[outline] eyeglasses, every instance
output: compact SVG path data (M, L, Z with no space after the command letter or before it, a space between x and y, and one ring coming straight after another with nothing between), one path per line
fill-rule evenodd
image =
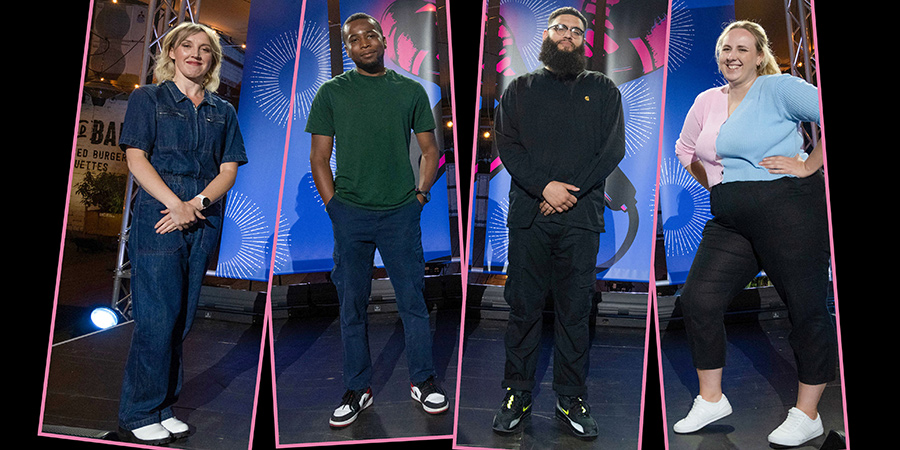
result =
M584 37L585 31L577 27L572 27L571 29L564 24L556 24L551 26L546 29L549 30L555 30L558 34L565 35L566 31L570 31L574 37Z

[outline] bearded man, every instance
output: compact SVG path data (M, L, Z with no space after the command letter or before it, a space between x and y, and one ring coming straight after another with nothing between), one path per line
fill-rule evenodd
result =
M545 67L513 79L505 91L497 108L494 124L494 144L512 180L509 195L509 263L504 296L510 307L507 331L505 336L506 358L502 387L506 389L505 400L493 420L493 430L504 433L519 431L523 419L530 414L545 300L552 294L555 316L554 329L553 388L557 395L556 414L577 436L591 438L598 435L598 427L585 400L589 339L589 317L592 305L600 233L604 231L605 181L625 155L624 119L620 93L613 82L602 73L586 70L585 43L586 19L577 9L566 7L554 11L550 16L539 58Z

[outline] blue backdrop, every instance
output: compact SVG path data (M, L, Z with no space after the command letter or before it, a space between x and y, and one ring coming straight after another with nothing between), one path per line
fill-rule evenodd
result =
M595 36L590 31L586 36L588 57L600 49L593 48L601 42L606 53L605 66L598 69L611 77L621 91L625 117L626 154L618 169L607 180L606 232L600 235L600 250L597 260L598 278L613 280L648 281L650 277L651 248L656 234L653 226L654 204L662 106L663 76L668 6L667 0L624 0L608 7L604 37ZM500 3L499 12L500 27L499 36L486 36L485 39L500 39L502 59L496 67L484 67L484 72L496 70L498 96L513 77L541 67L537 57L549 14L558 7L569 6L577 8L593 23L594 5L592 1L558 0L535 2L524 0L507 0ZM496 154L491 156L484 256L484 270L488 272L504 272L507 261L507 237L506 218L508 209L509 176ZM481 98L482 108L497 104L496 98Z
M329 45L327 0L307 0L305 11L301 11L302 2L295 0L254 0L250 11L247 46L238 115L246 146L249 163L240 169L234 188L229 191L216 274L222 277L267 280L270 272L276 275L331 270L333 239L330 221L313 183L309 161L310 136L304 130L309 106L319 86L331 77L331 49ZM353 12L366 12L380 21L389 40L385 63L387 67L422 83L431 98L437 124L441 122L441 91L436 79L434 35L437 31L434 3L422 0L343 0L340 7L341 22ZM450 257L450 248L447 179L442 165L432 191L432 199L422 213L423 240L426 260ZM354 67L341 46L345 70ZM283 168L284 172L284 192L279 196ZM411 160L415 161L418 148L412 148ZM279 197L281 201L281 214L277 215ZM278 232L277 245L273 243L276 228ZM441 149L441 133L437 133Z
M734 0L675 0L672 4L672 24L669 41L669 56L662 158L660 172L660 218L664 235L666 264L669 280L674 284L684 283L705 224L711 218L708 192L687 173L675 156L675 143L678 138L686 115L698 94L712 87L726 83L718 71L714 53L715 43L724 25L735 19Z

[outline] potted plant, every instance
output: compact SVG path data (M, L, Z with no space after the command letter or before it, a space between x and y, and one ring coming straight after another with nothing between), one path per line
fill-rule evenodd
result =
M96 176L87 170L82 181L76 185L76 192L83 197L81 201L85 206L84 232L91 234L97 234L105 236L116 236L120 230L124 206L126 175L107 172L101 172Z

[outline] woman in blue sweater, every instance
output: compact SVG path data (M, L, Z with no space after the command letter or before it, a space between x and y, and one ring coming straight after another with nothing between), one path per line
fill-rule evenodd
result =
M731 406L721 390L726 348L724 317L729 302L763 269L788 307L792 328L789 339L797 363L799 383L797 403L788 413L787 419L767 437L771 444L799 445L824 433L817 407L826 383L834 378L837 358L835 329L826 305L830 253L822 161L821 140L808 155L802 149L803 139L799 131L800 122L819 122L818 89L796 77L781 73L769 48L765 32L757 23L742 21L728 25L718 39L716 52L719 68L728 84L700 93L688 114L675 150L682 164L710 193L712 218L706 225L681 297L690 349L699 380L700 391L688 415L673 426L676 433L691 433L731 413Z

